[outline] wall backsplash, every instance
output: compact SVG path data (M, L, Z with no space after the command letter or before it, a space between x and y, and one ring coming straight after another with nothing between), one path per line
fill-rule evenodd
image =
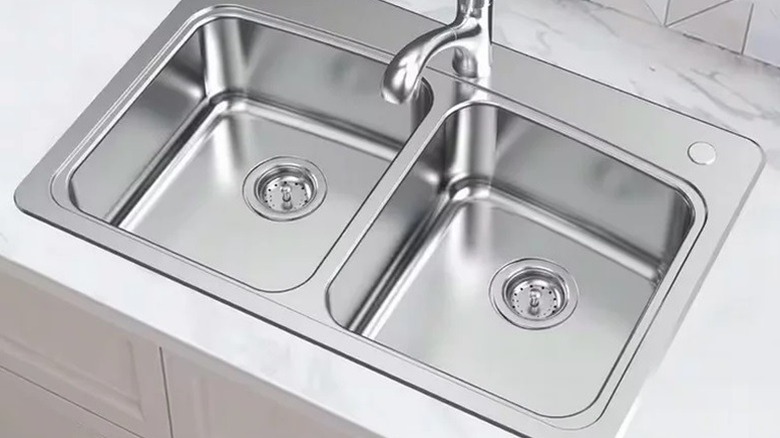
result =
M591 0L604 5L616 9L641 19L671 28L691 36L780 67L780 0Z

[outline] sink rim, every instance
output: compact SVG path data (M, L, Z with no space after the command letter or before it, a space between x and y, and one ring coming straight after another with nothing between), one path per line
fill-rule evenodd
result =
M388 62L398 43L423 32L435 23L380 3L348 0L348 7L366 17L379 16L384 24L370 30L319 11L346 6L334 0L321 0L306 11L289 3L270 0L239 0L234 3L266 12L258 13L239 8L217 7L209 0L183 0L171 14L17 189L14 200L24 212L252 315L337 353L504 429L535 436L556 437L600 437L617 432L638 395L645 379L659 362L733 222L764 164L763 153L756 144L745 138L579 76L497 45L493 50L496 65L490 98L507 105L511 113L515 107L538 114L555 114L547 117L556 123L565 118L582 131L620 145L627 154L652 163L674 161L664 155L675 147L661 142L657 149L642 147L643 141L631 142L624 138L642 135L608 129L586 114L569 115L569 109L550 104L551 98L517 84L517 77L538 75L540 83L554 82L567 88L552 92L568 92L567 101L589 95L603 98L603 106L624 105L656 122L686 121L691 131L707 133L709 141L724 149L719 151L720 160L705 170L680 162L669 171L687 182L707 206L707 218L695 247L676 279L685 285L678 294L669 294L644 337L643 342L605 409L590 421L549 423L487 398L476 396L470 389L458 388L450 379L434 376L391 355L380 354L386 361L376 360L378 345L358 339L331 325L324 303L310 301L323 291L304 286L299 292L274 299L259 297L236 285L210 275L172 276L182 266L180 261L142 243L136 242L61 204L62 190L53 177L69 170L67 164L100 129L96 129L132 96L133 88L147 79L151 67L182 29L196 20L223 13L243 19L245 15L263 24L329 41L334 45ZM319 281L327 281L329 271L337 269L351 250L352 244L371 223L410 164L427 144L427 132L434 132L439 118L456 109L446 102L452 78L448 78L449 67L439 59L426 73L434 93L433 106L326 259L324 269L314 277ZM738 164L730 174L730 188L715 181L712 174L723 175L718 163L724 161ZM366 47L334 36L338 34L365 39ZM618 112L613 122L619 125L627 116Z

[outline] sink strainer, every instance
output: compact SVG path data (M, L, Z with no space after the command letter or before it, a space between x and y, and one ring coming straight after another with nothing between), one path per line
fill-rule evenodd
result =
M313 163L299 158L291 157L277 157L263 162L252 170L245 179L243 190L245 199L249 206L265 218L276 221L288 221L301 218L313 212L324 200L326 189L324 175Z
M491 282L490 293L493 305L503 317L513 324L523 328L534 329L550 328L563 322L571 315L577 304L578 292L574 279L564 268L551 262L538 259L525 259L508 264L496 273Z

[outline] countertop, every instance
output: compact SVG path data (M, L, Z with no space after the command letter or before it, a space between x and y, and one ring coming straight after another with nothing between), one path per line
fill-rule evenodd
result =
M205 352L237 369L312 401L383 436L468 437L510 436L501 430L314 345L27 216L15 207L12 196L18 184L174 6L177 0L29 0L6 7L0 17L1 91L0 140L0 270L24 277L71 302L156 339L166 347ZM780 410L780 318L776 317L780 297L780 70L721 50L587 2L576 0L496 0L496 42L754 139L764 148L768 163L660 367L647 382L623 431L626 437L780 437L780 424L775 417ZM398 5L446 22L454 13L454 0L395 0Z

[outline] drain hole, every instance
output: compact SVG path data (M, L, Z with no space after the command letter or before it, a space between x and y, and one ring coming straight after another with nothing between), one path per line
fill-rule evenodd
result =
M261 163L245 178L244 189L244 197L249 206L265 218L276 221L288 221L301 218L311 213L318 208L324 199L326 188L324 176L320 170L312 163L295 157L278 157Z
M296 211L307 205L316 194L316 190L310 176L295 168L283 169L269 181L261 180L258 184L258 195L266 206L272 210L282 213L291 213Z
M559 324L568 318L576 306L578 298L578 290L571 275L562 267L549 261L538 259L526 259L511 263L497 272L490 284L490 295L494 306L505 319L517 326L530 329L540 329L549 328Z
M552 318L562 309L562 305L565 301L565 288L558 278L545 271L530 268L516 274L508 281L504 288L505 292L504 299L517 316L534 320L541 321Z

